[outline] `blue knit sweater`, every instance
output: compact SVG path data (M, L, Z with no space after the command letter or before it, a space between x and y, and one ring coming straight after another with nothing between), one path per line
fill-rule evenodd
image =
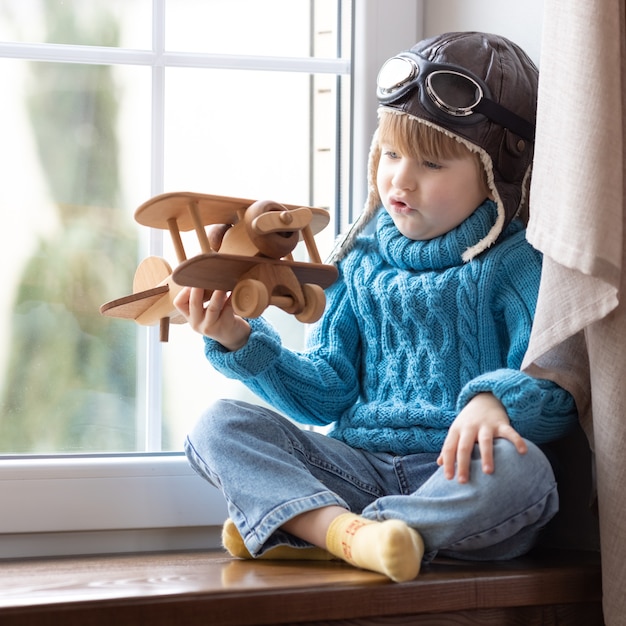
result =
M276 331L262 318L250 320L252 332L247 345L238 351L228 352L218 343L205 337L205 354L213 366L227 376L242 380L249 388L280 411L303 424L334 425L329 434L357 448L399 454L440 451L449 426L463 406L477 393L491 391L504 405L514 428L523 436L539 444L564 436L577 419L572 396L551 381L535 379L519 371L527 345L539 287L541 256L527 243L522 225L513 221L498 243L467 264L461 260L462 252L485 236L496 218L495 204L488 200L455 230L428 241L413 241L401 235L385 210L378 215L375 234L360 237L339 266L339 280L327 290L327 307L324 315L311 331L306 352L293 352L283 347Z

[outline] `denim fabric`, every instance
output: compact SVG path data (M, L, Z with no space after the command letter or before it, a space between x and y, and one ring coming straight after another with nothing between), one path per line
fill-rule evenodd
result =
M521 456L508 440L498 439L494 442L495 473L488 475L482 472L478 447L474 451L469 482L465 484L446 479L436 463L437 453L428 453L399 456L354 449L344 443L319 433L303 430L282 416L266 408L237 401L220 400L207 411L187 438L185 452L195 471L223 492L229 513L240 532L250 553L255 557L280 544L303 548L309 544L281 530L282 524L301 513L330 505L339 505L370 519L401 519L419 531L425 543L427 561L437 554L468 559L506 559L521 555L533 546L540 531L558 511L557 487L550 463L537 446L528 441L528 452Z

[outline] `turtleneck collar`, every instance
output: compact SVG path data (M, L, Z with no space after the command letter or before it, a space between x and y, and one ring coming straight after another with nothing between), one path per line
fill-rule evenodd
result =
M491 200L486 200L464 221L454 229L434 239L419 241L412 240L400 233L388 212L382 209L378 219L376 233L382 257L390 264L401 269L416 270L439 270L463 264L462 255L468 248L474 245L488 234L497 217L497 205Z

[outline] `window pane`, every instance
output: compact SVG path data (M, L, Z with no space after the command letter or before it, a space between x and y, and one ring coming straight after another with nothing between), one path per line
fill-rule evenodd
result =
M166 9L168 28L166 35L166 49L174 51L189 50L194 52L267 56L281 56L304 57L312 56L313 45L311 24L312 4L314 18L321 19L322 15L331 14L334 37L330 38L336 41L336 30L337 0L266 0L262 1L238 0L167 0ZM316 56L334 57L338 54L336 45L325 45L324 50L316 50Z
M0 58L3 97L0 101L0 164L7 173L0 190L4 229L0 229L0 260L4 268L0 307L0 454L51 454L181 450L182 438L210 400L226 396L258 401L244 386L219 376L204 359L201 338L186 326L172 326L169 343L158 344L156 332L127 320L101 316L99 305L132 293L133 276L140 260L151 254L165 257L174 267L177 259L168 237L134 223L134 210L158 191L184 190L329 207L334 217L339 189L346 190L347 167L340 173L337 137L347 138L350 78L290 72L184 68L179 54L175 67L142 65L151 57L133 53L152 44L152 0L99 0L0 0L0 47L11 56L22 48L3 45L3 41L127 47L123 65L115 65L121 56L103 51L103 65L55 62L56 48L36 47L38 62ZM337 0L238 0L195 2L161 0L167 7L163 29L168 45L179 50L241 54L333 57L337 52ZM307 327L272 307L266 313L280 330L287 345L300 349ZM329 252L335 233L330 226L317 237L322 258ZM263 32L247 32L237 12L251 25L264 24ZM280 26L261 18L261 14L281 14ZM221 45L209 29L229 30ZM188 256L198 251L193 238L187 240ZM213 25L194 35L197 23ZM188 59L196 67L197 56Z
M0 41L14 41L26 43L46 43L137 48L150 49L152 40L152 0L108 0L104 1L86 0L0 0Z
M253 199L270 199L291 204L316 205L314 190L327 201L335 186L335 170L331 157L314 165L315 144L334 149L337 107L334 100L324 88L325 97L317 102L315 115L311 115L314 87L318 78L324 86L335 84L333 79L290 73L186 69L173 68L166 71L165 186L167 191L186 190ZM210 402L221 397L234 397L259 402L241 383L221 378L204 359L201 338L186 327L172 326L170 340L164 348L164 404L163 449L180 449L183 436ZM286 344L302 348L306 326L271 306L265 315L275 321ZM188 256L201 252L197 242L188 232L184 240ZM176 258L168 237L165 237L165 253L170 262Z
M206 192L247 198L279 193L277 200L307 202L309 194L310 77L295 73L179 69L166 70L165 189L192 188Z
M0 230L4 288L0 308L3 384L0 397L0 451L7 453L37 453L135 450L136 325L100 316L100 303L120 295L125 285L131 285L138 254L137 229L128 208L149 193L149 140L149 128L143 112L149 105L149 69L0 60L0 77L5 90L0 103L0 161L4 170L15 174L4 177L0 192L5 227Z

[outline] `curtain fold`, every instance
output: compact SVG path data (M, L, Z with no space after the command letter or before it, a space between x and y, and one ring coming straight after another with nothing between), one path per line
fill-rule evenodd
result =
M581 423L594 452L599 513L605 621L609 625L626 624L626 311L625 200L626 92L625 13L624 0L545 0L540 71L536 150L530 198L529 242L544 253L545 258L535 322L523 368L532 373L556 380L575 395L581 415Z

